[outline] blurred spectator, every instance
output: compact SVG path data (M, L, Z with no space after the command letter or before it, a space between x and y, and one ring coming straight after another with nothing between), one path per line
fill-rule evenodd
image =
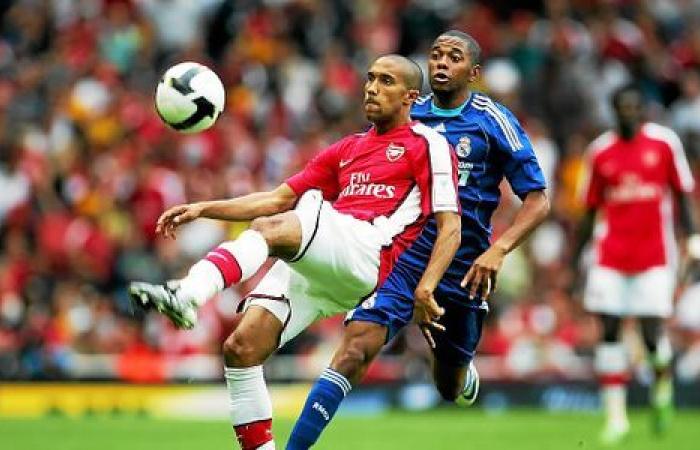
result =
M423 61L434 36L450 26L470 32L483 46L485 59L481 87L511 108L529 133L550 186L553 214L528 243L506 259L484 335L480 354L497 358L492 377L587 376L578 356L589 352L599 330L566 292L571 274L565 270L573 228L580 213L577 190L587 145L609 121L608 95L613 89L635 77L655 103L653 118L669 122L681 135L695 159L700 153L700 35L698 2L577 2L546 0L542 11L533 7L499 8L483 1L363 1L20 0L0 4L0 314L0 378L51 379L73 375L80 355L121 354L111 372L131 381L160 381L167 376L168 358L187 355L217 354L244 289L230 292L209 303L196 331L180 333L158 317L132 312L124 287L134 277L155 282L175 277L216 242L239 233L246 225L201 221L182 229L174 242L154 236L155 221L164 208L181 202L237 196L277 185L340 135L365 129L360 92L367 62L380 53L400 51ZM196 60L214 67L227 87L226 113L211 131L185 137L165 128L154 113L151 98L158 77L172 62ZM378 380L429 376L421 334L410 328L390 345L371 375ZM692 313L698 289L692 288L679 303L676 342L683 353L679 367L684 379L698 378L698 318ZM340 326L337 320L317 325L284 352L300 356L298 367L308 371L303 361L326 361ZM511 219L517 198L504 186L504 202L493 221L497 235Z

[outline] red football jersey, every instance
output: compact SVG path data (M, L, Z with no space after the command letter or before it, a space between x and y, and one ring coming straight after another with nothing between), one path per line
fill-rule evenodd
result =
M435 131L417 121L379 135L374 128L365 133L348 136L320 152L301 172L288 179L286 183L300 196L309 189L320 189L325 199L331 202L336 210L361 220L372 221L392 238L392 244L382 251L380 274L380 282L388 275L395 260L418 236L428 217L434 212L447 211L458 212L456 159L445 138Z
M676 250L673 234L673 215L672 192L691 192L695 185L680 140L672 130L654 123L646 123L630 141L623 140L614 132L606 132L590 145L590 175L585 194L585 202L589 208L603 208L602 231L597 240L597 256L599 264L628 273L637 273L655 266L672 264Z

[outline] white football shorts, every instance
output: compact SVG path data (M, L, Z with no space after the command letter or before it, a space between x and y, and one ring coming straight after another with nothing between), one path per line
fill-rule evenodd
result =
M589 272L584 295L584 307L591 312L619 316L652 317L668 317L672 314L673 304L673 296L676 280L675 270L669 266L660 266L651 268L636 274L628 274L606 267L594 265Z
M294 210L300 221L302 232L302 243L299 253L290 261L277 261L256 287L245 299L242 311L253 305L261 306L275 315L285 325L279 344L280 347L299 334L316 320L349 311L374 292L378 279L381 248L386 242L378 228L370 223L336 211L329 202L323 200L321 191L313 190L303 194Z

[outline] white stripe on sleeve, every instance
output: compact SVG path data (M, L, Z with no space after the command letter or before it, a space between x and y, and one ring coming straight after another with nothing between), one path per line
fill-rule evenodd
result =
M646 123L643 128L643 132L653 139L657 139L666 143L672 151L674 166L679 178L681 185L681 189L685 192L691 192L694 188L694 179L691 172L681 141L675 132L669 128L653 123Z
M417 123L412 126L412 130L425 138L428 144L428 150L430 161L431 169L432 185L431 200L433 212L449 211L458 212L457 195L453 177L453 163L448 142L441 134L421 123Z
M511 147L512 151L516 151L524 147L518 135L517 131L508 118L493 102L494 101L482 96L479 95L475 96L473 106L477 109L487 113L496 120L508 143Z

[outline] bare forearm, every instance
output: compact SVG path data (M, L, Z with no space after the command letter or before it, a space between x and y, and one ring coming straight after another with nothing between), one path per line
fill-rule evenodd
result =
M505 254L509 253L519 245L538 225L544 221L549 211L549 203L545 191L534 191L527 194L511 226L494 242L493 246L499 248Z
M694 216L693 202L689 194L683 193L678 193L677 197L679 213L679 223L686 237L696 233L697 229Z
M252 193L244 196L228 200L210 201L201 202L197 204L201 209L200 217L229 221L244 221L263 216L268 216L290 210L293 207L296 197L288 186L284 185L273 191Z
M571 259L571 266L574 270L578 266L578 262L585 246L592 236L595 223L595 217L596 213L595 209L588 209L586 212L578 227L574 245L574 252Z
M456 213L444 213L437 213L437 236L433 248L430 259L419 283L419 287L433 291L437 285L452 261L460 245L461 239L461 217Z

